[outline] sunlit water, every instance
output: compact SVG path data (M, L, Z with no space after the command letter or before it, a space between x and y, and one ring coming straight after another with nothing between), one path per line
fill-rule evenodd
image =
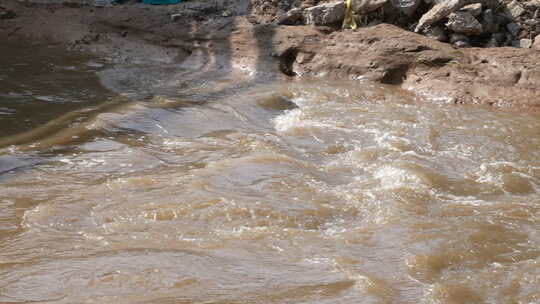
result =
M417 100L413 95L394 88L359 82L325 82L321 81L244 83L234 76L199 76L169 68L141 67L109 68L83 58L68 63L63 59L34 69L23 64L42 62L42 57L28 53L16 60L1 59L0 78L0 143L0 232L0 303L433 303L540 303L540 115L502 112L486 108L444 105Z

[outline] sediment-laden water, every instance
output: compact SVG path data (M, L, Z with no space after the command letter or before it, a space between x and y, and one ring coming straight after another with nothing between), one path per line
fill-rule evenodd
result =
M409 93L394 88L362 82L329 82L315 80L287 83L275 81L245 83L233 75L195 75L170 67L106 67L88 58L59 59L46 53L0 47L0 129L0 303L475 303L540 303L540 115L504 112L488 108L445 105L419 100Z

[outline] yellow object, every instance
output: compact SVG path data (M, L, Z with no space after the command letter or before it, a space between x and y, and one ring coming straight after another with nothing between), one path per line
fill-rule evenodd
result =
M354 30L358 29L357 28L357 25L355 20L354 15L352 8L352 0L345 0L346 6L346 10L345 17L343 23L343 28L348 27Z

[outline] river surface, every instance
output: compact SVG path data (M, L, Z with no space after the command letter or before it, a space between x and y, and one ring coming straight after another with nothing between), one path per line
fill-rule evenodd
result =
M540 115L532 113L511 113L488 108L447 105L422 100L396 88L361 82L328 82L316 80L289 83L276 81L245 82L236 75L188 73L174 66L109 66L89 58L70 58L55 48L0 47L0 303L353 303L540 304Z

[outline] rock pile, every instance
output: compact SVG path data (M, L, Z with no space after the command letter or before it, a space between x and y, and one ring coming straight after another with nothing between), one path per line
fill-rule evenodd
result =
M448 42L457 47L486 47L509 46L524 48L540 48L540 0L353 0L352 5L358 24L362 26L372 26L383 22L393 24L443 42ZM345 5L343 1L320 1L315 0L303 1L278 1L280 8L274 12L277 17L274 21L279 24L294 25L310 24L314 25L341 26L341 22L345 13ZM274 1L266 1L266 6L271 6Z
M509 46L529 48L533 45L534 38L540 34L540 0L534 0L525 1L513 0L446 0L434 4L420 19L414 28L416 32L423 33L440 41L452 43L459 47L473 46L486 47ZM436 34L441 32L447 35Z

